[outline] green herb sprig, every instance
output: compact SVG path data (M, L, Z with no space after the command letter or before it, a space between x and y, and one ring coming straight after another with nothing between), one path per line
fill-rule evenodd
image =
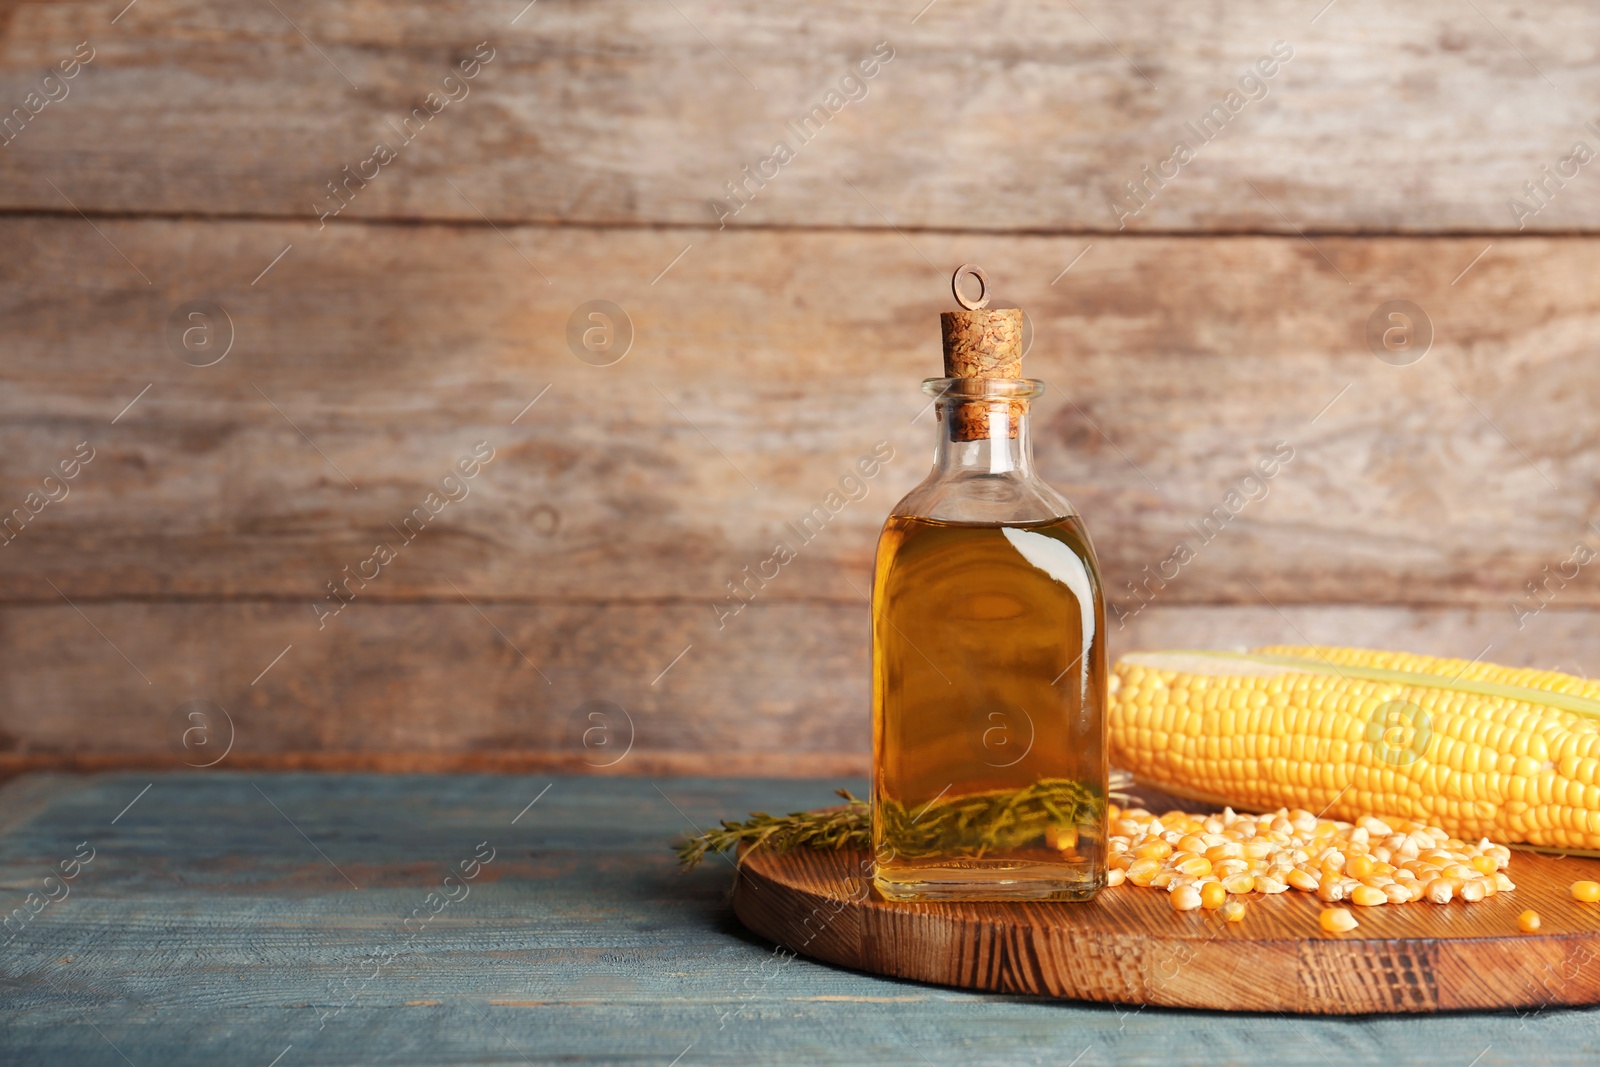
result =
M882 804L888 838L899 857L918 858L936 855L980 858L991 852L1048 844L1048 837L1074 833L1077 827L1098 825L1105 809L1106 796L1083 783L1065 779L1041 779L1019 790L999 790L936 798L933 802L908 807L891 800ZM733 852L745 845L741 859L760 847L782 852L793 847L867 851L872 848L871 812L868 803L843 788L835 791L846 803L840 807L775 816L757 811L744 821L723 820L718 828L683 840L676 849L679 864L686 870L696 867L708 854ZM1109 796L1126 801L1131 778L1122 772L1113 772Z
M1052 832L1076 837L1079 825L1099 825L1104 811L1104 796L1082 783L1066 779L1043 778L1021 789L978 792L908 807L890 799L882 804L886 840L892 843L897 858L918 859L934 856L980 859L992 852L1047 845L1047 834Z
M743 822L723 820L719 828L686 839L677 848L678 861L685 871L694 868L710 853L725 853L737 850L741 844L749 845L745 855L757 848L769 847L781 852L796 846L830 849L867 850L870 846L870 812L866 801L855 797L846 788L834 791L847 802L842 807L813 811L793 812L779 818L759 811Z

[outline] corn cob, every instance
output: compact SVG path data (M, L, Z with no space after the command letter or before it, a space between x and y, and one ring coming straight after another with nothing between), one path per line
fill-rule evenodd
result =
M1361 649L1273 646L1249 653L1179 652L1131 654L1117 664L1111 684L1110 740L1113 762L1144 782L1175 794L1251 810L1298 808L1352 822L1365 816L1414 820L1468 841L1480 838L1566 850L1600 850L1600 684L1558 673Z

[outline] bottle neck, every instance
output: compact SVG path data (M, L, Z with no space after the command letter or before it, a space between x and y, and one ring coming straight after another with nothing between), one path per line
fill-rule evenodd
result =
M896 515L919 516L947 522L1001 525L1050 521L1075 514L1071 505L1036 475L1033 462L1029 402L1043 394L1044 383L1026 379L943 378L925 380L923 390L936 401L937 420L935 459L931 474L896 505Z
M972 399L943 397L938 400L934 475L938 477L966 474L1009 475L1028 479L1034 476L1029 405L1026 399Z

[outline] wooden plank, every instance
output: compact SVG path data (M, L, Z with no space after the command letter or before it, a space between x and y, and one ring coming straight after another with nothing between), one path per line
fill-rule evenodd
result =
M522 764L647 773L691 766L708 773L719 766L721 753L799 756L832 768L836 754L864 750L871 729L860 699L866 670L865 615L841 606L774 603L717 633L709 604L483 605L481 610L460 603L357 604L321 632L304 606L285 603L103 603L16 609L1 620L6 748L17 755L136 752L163 764L203 764L231 753L277 756L276 766L295 766L305 752L350 751L393 769L409 757L435 769L474 755L480 767L518 768L505 752L523 752ZM225 708L192 722L187 715L190 700Z
M480 613L462 603L358 604L322 631L302 605L280 602L110 602L0 608L0 770L201 765L227 756L220 766L445 771L778 774L866 773L871 742L866 605L774 601L756 605L718 632L710 603L483 604ZM1157 606L1110 634L1112 655L1143 649L1252 646L1299 641L1401 649L1596 674L1595 612L1549 609L1518 630L1510 614L1496 610L1314 606Z
M1600 34L1600 12L1578 0L1468 14L1444 0L1402 6L1350 0L1320 14L1293 0L1201 7L1172 0L1134 15L1108 3L1004 9L943 4L913 19L902 3L833 3L790 10L751 0L660 5L615 0L577 5L359 4L208 5L191 0L144 0L112 24L116 4L21 4L11 22L0 69L0 104L16 108L80 41L90 41L96 57L0 151L0 206L12 209L107 212L290 216L309 221L296 232L308 237L346 165L359 172L381 140L397 157L351 185L343 218L438 218L716 226L727 182L743 182L750 201L729 224L1112 232L1122 221L1109 202L1149 167L1169 173L1130 229L1389 232L1583 230L1600 228L1600 184L1579 168L1529 217L1510 209L1527 182L1546 181L1581 139L1595 150L1600 69L1588 44ZM443 81L483 41L495 56L465 87ZM880 41L894 52L870 80L841 83ZM411 130L399 129L430 92L460 96ZM821 105L827 122L804 143L792 129ZM1274 76L1231 92L1263 60ZM1185 167L1168 163L1179 140L1195 152ZM1277 66L1270 51L1280 40L1293 58ZM767 163L781 139L794 159Z
M1426 603L1537 607L1525 584L1562 570L1580 540L1600 548L1590 487L1600 476L1600 370L1589 349L1600 244L1584 239L1498 241L1485 256L1483 239L1126 238L1089 243L1079 238L748 232L701 239L667 231L410 226L332 227L313 241L286 224L101 221L10 219L0 223L7 386L0 398L0 507L9 515L81 441L98 457L0 553L0 598L33 602L76 599L161 596L293 598L306 612L390 541L399 557L357 593L361 599L717 599L765 559L883 440L894 455L758 595L763 599L858 601L882 517L923 474L933 425L916 383L939 368L936 313L949 303L947 277L930 264L989 263L1001 298L1029 309L1037 335L1027 366L1053 388L1036 406L1040 468L1088 517L1113 599L1136 608L1149 573L1172 578L1153 592L1159 603ZM575 309L595 298L620 303L635 326L631 351L611 367L580 362L565 339ZM1420 363L1394 367L1373 356L1364 335L1379 305L1404 297L1426 309L1435 339ZM232 321L234 348L213 367L181 363L164 338L174 309L214 300ZM410 546L396 530L480 440L497 456ZM1560 606L1600 606L1591 566L1545 595ZM1268 482L1246 478L1282 442L1295 456ZM1177 543L1191 543L1196 558L1172 577Z
M1411 1014L1470 1009L1539 1009L1548 1004L1592 1006L1600 1002L1600 969L1582 967L1600 955L1593 910L1571 899L1571 883L1600 876L1600 860L1517 853L1506 872L1517 888L1471 904L1458 900L1444 907L1423 900L1398 906L1355 907L1360 928L1340 935L1321 930L1318 917L1328 907L1311 892L1245 893L1246 919L1236 925L1206 911L1177 912L1165 890L1125 882L1081 903L1028 901L930 902L907 908L873 892L871 852L802 849L746 852L735 884L734 908L747 928L798 953L850 968L963 988L1123 1004L1318 1015ZM1520 932L1517 916L1533 909L1544 922L1535 936ZM1565 980L1552 984L1548 975L1563 971Z
M582 749L581 741L565 748L545 749L517 748L493 751L456 751L435 748L386 751L346 749L252 752L233 752L225 758L229 770L288 772L295 771L394 774L488 774L511 775L557 774L630 775L653 777L704 773L710 763L721 776L787 778L824 776L838 778L868 774L869 756L861 752L730 752L709 760L704 752L636 750L616 765L595 762L600 754ZM0 752L0 781L41 771L87 773L139 769L182 769L182 759L151 752L100 752L80 749L69 754L44 752Z
M834 781L625 780L561 779L518 818L549 778L262 775L202 775L108 775L56 783L47 809L0 836L7 912L84 839L97 851L68 898L46 908L4 951L0 1031L9 1064L195 1064L236 1063L328 1065L370 1061L377 1040L387 1064L666 1063L690 1049L680 1063L1003 1065L1031 1060L1183 1067L1223 1063L1323 1067L1332 1049L1360 1062L1510 1067L1531 1062L1577 1067L1594 1059L1579 1013L1555 1011L1404 1018L1287 1018L1106 1007L949 990L816 964L739 933L726 898L732 870L716 860L685 876L674 873L668 843L685 828L756 809L793 810L825 802ZM403 923L482 840L497 851L461 898L420 928ZM0 791L0 810L11 810L27 779Z

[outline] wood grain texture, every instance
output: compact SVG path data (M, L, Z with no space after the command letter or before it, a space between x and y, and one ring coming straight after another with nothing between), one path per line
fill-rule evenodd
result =
M305 606L279 602L86 602L0 608L0 773L40 768L173 767L209 762L224 748L230 720L235 740L222 767L524 772L551 769L617 774L866 774L871 748L867 605L777 601L753 606L718 632L710 603L482 604L482 613L459 603L355 604L320 633ZM1485 656L1494 661L1596 675L1595 612L1550 608L1518 631L1510 614L1496 610L1259 605L1251 607L1153 606L1109 635L1112 654L1176 647L1242 647L1296 641ZM190 700L221 706L228 718L212 713L184 746Z
M878 529L891 504L925 474L932 425L916 383L940 369L938 311L949 303L947 280L927 263L993 262L998 297L1027 307L1036 333L1026 366L1052 388L1035 406L1040 468L1088 517L1114 602L1138 606L1128 583L1156 572L1181 540L1195 543L1197 558L1157 594L1159 603L1420 603L1506 606L1584 540L1600 548L1594 487L1600 484L1600 371L1590 350L1600 243L1542 238L1498 243L1458 285L1451 281L1484 248L1480 240L1354 239L1100 239L1064 280L1050 284L1086 245L1082 239L831 233L731 233L695 242L673 232L336 226L318 236L289 225L140 221L68 220L1 220L8 386L0 397L0 507L13 508L82 440L99 451L71 489L0 553L0 598L33 601L93 597L286 597L308 605L374 552L480 439L499 457L360 596L366 599L730 599L727 583L760 564L881 439L895 450L863 500L844 506L757 599L859 601ZM1437 339L1420 363L1398 368L1376 360L1363 338L1374 309L1401 295L1427 308ZM233 324L234 348L218 365L198 369L177 360L163 336L172 309L204 297L221 304ZM632 350L612 367L587 366L567 348L566 325L578 305L597 297L620 302L636 326ZM1194 535L1279 441L1295 458L1208 543ZM1591 567L1555 594L1557 606L1600 606ZM250 282L289 243L294 249L256 284Z
M1462 902L1355 908L1361 926L1347 934L1324 934L1317 921L1325 906L1311 894L1248 895L1246 920L1228 924L1216 913L1174 911L1165 892L1124 884L1083 903L894 904L881 900L870 886L870 854L799 849L783 854L758 851L744 855L734 888L734 910L751 931L805 955L867 972L983 990L1085 1000L1236 1011L1348 1015L1600 1004L1600 927L1594 907L1570 900L1571 882L1600 876L1600 861L1517 853L1508 872L1518 888L1471 905ZM1519 933L1516 918L1526 908L1537 911L1544 923L1535 936Z
M483 613L460 603L355 605L321 632L303 606L277 603L152 603L24 608L0 621L4 748L24 760L98 752L137 753L156 766L199 765L228 753L296 767L307 753L349 752L357 767L437 754L427 766L442 770L453 760L512 771L551 763L617 773L714 772L729 757L728 771L768 769L792 754L792 772L828 773L846 754L857 768L870 735L863 693L865 613L775 602L717 635L708 604L484 605ZM227 715L211 713L184 747L188 701L218 705Z
M98 53L61 103L48 105L0 156L4 208L111 212L314 216L327 184L371 154L480 41L497 52L464 99L446 106L352 202L346 217L449 218L715 226L708 202L785 140L796 154L729 224L1116 231L1108 199L1187 140L1198 152L1131 227L1186 230L1517 231L1508 201L1593 134L1600 15L1577 0L1467 12L1443 0L1401 6L1350 0L1312 20L1300 1L1200 6L1169 1L1131 13L1112 5L944 5L920 15L897 2L811 4L793 10L761 3L547 3L518 17L519 4L340 3L220 6L189 0L146 0L111 25L115 4L21 4L4 44L0 102L19 105L44 70L87 38ZM1279 40L1295 54L1207 145L1189 132ZM1527 226L1561 231L1600 228L1600 183L1581 170ZM895 56L804 145L790 131L882 40Z
M1597 1053L1593 1010L1424 1016L1244 1017L985 994L875 976L798 958L742 931L726 901L732 869L715 858L687 876L676 872L668 844L685 829L756 809L787 811L826 804L835 781L643 780L495 777L191 773L186 775L29 776L0 788L0 912L10 913L81 840L97 850L66 900L51 905L0 951L0 1041L8 1066L73 1065L272 1063L318 1066L381 1061L398 1065L654 1063L709 1064L840 1065L913 1062L939 1067L1004 1067L1021 1062L1126 1064L1132 1067L1214 1067L1217 1063L1326 1067L1326 1056L1401 1066L1479 1061L1477 1067L1588 1067ZM461 901L446 907L412 940L403 922L483 840L497 851Z
M639 713L637 747L619 768L816 771L857 766L866 746L862 596L882 515L922 474L931 427L915 383L938 370L937 312L949 308L944 270L966 260L987 265L1000 301L1026 307L1036 339L1026 365L1053 388L1037 407L1040 466L1088 517L1129 647L1297 640L1296 627L1355 642L1588 670L1600 587L1586 567L1535 617L1526 586L1600 538L1600 376L1592 357L1597 258L1600 232L1600 187L1584 169L1518 231L1506 201L1592 133L1597 12L1572 0L1528 10L1345 0L1314 18L1297 3L1020 6L704 3L211 4L147 0L136 4L0 4L0 116L9 116L83 40L96 50L69 90L0 138L0 515L26 527L0 545L0 767L91 766L98 756L170 762L174 709L195 698L243 710L236 758L255 766L465 767L511 769L588 762L573 711L596 699ZM1295 54L1121 233L1107 197L1152 164L1280 38ZM709 206L882 40L895 54L726 224ZM480 440L497 458L321 631L315 611ZM735 618L725 596L881 440L896 456ZM1145 584L1280 440L1296 458L1173 578ZM1378 305L1399 298L1422 305L1436 338L1421 363L1394 368L1372 356L1365 335ZM636 335L625 359L604 368L580 361L566 338L579 305L603 298L625 307ZM232 348L207 368L177 344L186 304L204 299L226 311ZM494 58L415 138L396 129L483 41ZM381 141L397 153L323 226L329 188ZM65 497L29 515L45 478L82 441L96 451Z

